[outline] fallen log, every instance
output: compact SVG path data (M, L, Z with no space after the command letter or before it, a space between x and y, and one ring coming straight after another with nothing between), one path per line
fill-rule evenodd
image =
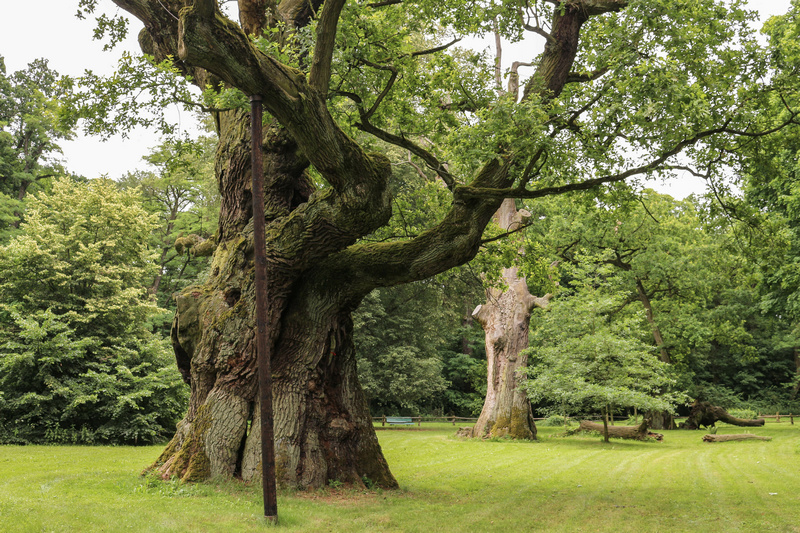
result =
M724 409L706 402L695 401L692 405L690 415L685 422L680 424L680 429L698 429L701 427L712 427L719 421L738 426L749 427L764 426L764 419L750 420L737 418L732 416Z
M643 441L651 438L659 441L663 441L663 434L648 432L649 420L645 419L639 426L608 426L608 436L614 438L630 439ZM597 423L584 420L580 422L580 427L575 431L596 431L603 435L605 434L605 429L603 423Z
M759 436L750 434L730 434L726 435L708 434L701 439L705 442L723 442L727 441L750 440L760 440L771 441L772 437Z

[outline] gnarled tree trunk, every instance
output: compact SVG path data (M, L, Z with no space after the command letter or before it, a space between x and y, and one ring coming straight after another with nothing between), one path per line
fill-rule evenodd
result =
M524 277L519 276L516 268L505 268L502 275L507 289L491 289L488 293L488 302L474 309L473 316L482 326L486 335L487 379L487 392L483 408L472 433L473 437L508 437L518 439L536 439L536 429L529 400L524 392L518 390L520 376L519 371L527 366L527 356L522 352L528 347L531 312L535 306L546 307L550 294L540 299L531 295ZM513 230L520 224L523 214L516 211L513 200L506 200L494 217L502 228Z
M707 427L714 426L716 422L721 421L733 425L747 427L756 427L763 426L765 422L763 419L756 419L752 420L740 419L732 416L724 409L706 402L695 401L692 405L690 415L685 422L680 424L680 429L698 429L703 426Z
M281 128L272 127L265 136L264 153L267 191L268 245L272 247L269 262L270 340L275 346L272 364L277 478L282 487L318 487L332 480L360 484L366 478L383 487L397 486L379 448L365 400L356 377L350 311L364 295L364 286L343 287L330 271L337 261L310 264L301 246L296 252L281 239L285 232L296 232L291 243L299 243L307 233L306 220L287 223L284 217L307 199L309 188L303 161L297 154L297 147ZM248 114L237 111L220 116L221 139L216 167L223 199L218 240L208 280L202 285L187 288L177 298L177 311L172 336L180 370L192 389L190 408L174 437L154 466L162 472L188 480L237 475L247 480L260 475L260 440L254 335L255 300L249 180L241 180L241 174L249 175ZM350 236L334 235L311 252L326 256Z

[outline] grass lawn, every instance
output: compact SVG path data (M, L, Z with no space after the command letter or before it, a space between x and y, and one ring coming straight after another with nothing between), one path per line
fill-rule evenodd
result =
M554 436L558 429L541 427L539 442L480 441L453 439L454 427L448 424L423 425L424 432L416 429L377 431L383 450L401 487L399 491L359 491L345 488L307 493L283 493L278 497L280 524L274 528L262 522L259 488L236 483L189 485L156 481L138 476L141 469L159 455L161 447L98 447L0 446L0 532L132 532L228 532L269 530L320 532L396 531L401 532L565 531L708 532L800 532L800 425L789 425L788 420L758 428L721 426L717 434L750 432L774 437L771 442L749 441L708 444L700 441L704 431L666 431L663 443L612 440L608 445L595 436L561 438Z

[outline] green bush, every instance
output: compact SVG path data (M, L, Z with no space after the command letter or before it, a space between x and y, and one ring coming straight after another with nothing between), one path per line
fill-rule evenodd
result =
M152 254L145 245L154 222L131 192L120 192L111 180L98 180L81 184L59 179L50 194L41 194L30 202L24 231L0 251L0 443L115 443L144 444L160 441L171 434L186 405L187 391L175 368L168 341L153 334L147 326L148 318L160 312L143 288L152 278Z
M749 409L732 409L727 412L732 416L742 419L749 420L756 419L758 414L755 410Z
M559 427L564 426L570 426L574 424L574 421L570 418L559 415L552 415L539 423L540 425L545 426Z

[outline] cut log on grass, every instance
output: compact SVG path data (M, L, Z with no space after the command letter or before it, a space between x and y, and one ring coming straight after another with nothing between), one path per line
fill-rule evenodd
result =
M716 422L721 421L733 425L747 427L754 427L763 426L765 422L761 419L750 420L737 418L732 416L724 409L706 402L695 401L692 406L690 415L685 422L680 425L680 429L698 429L701 427L709 427L714 426Z
M608 426L608 436L614 438L630 439L643 441L651 438L659 441L663 441L663 434L648 432L649 420L645 420L638 426ZM583 420L580 424L578 431L595 431L604 434L604 425L601 423L597 423Z
M727 435L707 434L701 439L705 442L723 442L728 441L751 440L763 440L768 441L772 440L772 437L759 436L750 434L731 434Z

